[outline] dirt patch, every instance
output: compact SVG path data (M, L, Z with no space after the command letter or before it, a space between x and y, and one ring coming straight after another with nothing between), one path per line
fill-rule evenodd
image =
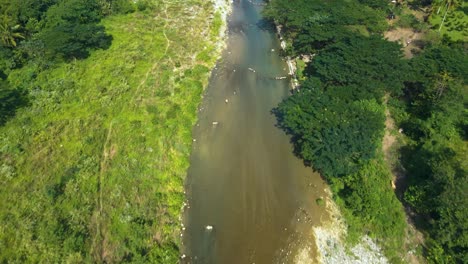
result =
M116 144L112 144L110 148L109 155L109 159L113 159L116 154L117 154L118 148Z
M424 34L421 32L416 32L412 29L408 28L398 28L391 30L384 33L384 36L387 40L400 43L403 47L404 54L406 58L412 58L417 51L421 50L422 42Z
M383 150L386 159L388 158L390 149L395 144L397 140L395 135L394 135L389 131L394 131L395 129L395 125L394 121L391 117L389 112L388 109L385 112L386 118L385 123L386 131L385 129L385 134L383 140Z
M386 163L389 164L389 168L395 167L392 165L396 163L396 158L394 152L397 147L396 143L397 143L396 127L395 122L391 116L390 112L387 106L388 98L389 100L389 95L387 94L384 99L385 109L385 132L382 143L382 149ZM394 169L392 169L392 179L391 184L393 189L396 190L396 182L400 176L400 173L396 173ZM397 131L401 133L401 129Z

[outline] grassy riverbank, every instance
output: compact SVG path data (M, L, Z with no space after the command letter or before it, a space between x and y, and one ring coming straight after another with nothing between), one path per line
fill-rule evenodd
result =
M180 215L184 196L183 183L189 163L188 159L191 149L191 130L196 118L196 111L211 68L216 60L221 23L210 1L190 1L152 1L153 8L128 14L109 16L101 22L113 38L112 45L106 50L93 51L88 59L56 64L45 70L32 62L9 73L8 82L17 87L24 87L29 92L30 106L19 110L16 116L0 129L0 173L1 177L0 198L0 261L39 262L140 262L177 263L180 241Z

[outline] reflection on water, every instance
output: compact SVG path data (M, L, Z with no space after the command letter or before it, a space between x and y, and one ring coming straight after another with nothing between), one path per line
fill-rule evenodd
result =
M228 46L214 71L199 114L199 122L194 129L194 142L190 168L186 186L189 206L186 211L186 231L184 235L186 262L195 263L291 263L300 249L314 258L315 253L310 227L319 223L325 209L315 204L315 199L323 195L324 182L292 154L292 148L284 132L275 127L276 120L270 111L288 94L288 80L277 78L286 76L286 65L278 54L279 44L272 30L260 16L262 5L255 5L246 0L235 1L228 28L229 32Z

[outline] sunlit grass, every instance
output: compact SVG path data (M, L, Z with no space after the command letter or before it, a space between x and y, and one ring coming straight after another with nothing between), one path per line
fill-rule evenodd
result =
M461 6L454 9L448 11L444 24L440 30L440 35L447 35L451 40L455 41L459 40L464 41L468 41L468 16L466 15L464 10L468 9L468 2L463 2ZM439 13L439 14L435 13L431 15L429 19L430 23L434 26L434 29L439 30L441 24L445 13L445 9L443 7Z
M103 23L113 38L112 46L107 50L94 51L88 59L55 66L46 70L39 71L37 66L31 64L11 74L10 82L29 89L33 105L20 111L16 118L0 129L1 213L0 251L2 259L48 262L63 261L75 262L103 260L116 263L124 260L167 263L177 263L181 206L184 198L183 187L191 146L191 132L203 88L207 85L208 74L215 61L215 42L219 39L212 33L220 27L219 16L214 16L210 1L159 1L157 11L148 11L106 18Z

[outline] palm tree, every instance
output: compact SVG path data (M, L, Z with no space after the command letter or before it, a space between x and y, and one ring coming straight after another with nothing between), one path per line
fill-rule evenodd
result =
M16 40L19 39L24 39L24 37L22 33L16 32L20 27L19 25L13 25L12 27L12 19L8 16L5 14L0 16L0 41L4 46L11 47L15 47L17 44Z
M439 6L437 13L438 15L441 10L442 6L445 6L445 12L440 26L438 32L439 30L439 33L442 28L446 18L448 12L452 10L454 8L459 6L460 5L460 1L458 0L440 0L435 2L440 5Z

